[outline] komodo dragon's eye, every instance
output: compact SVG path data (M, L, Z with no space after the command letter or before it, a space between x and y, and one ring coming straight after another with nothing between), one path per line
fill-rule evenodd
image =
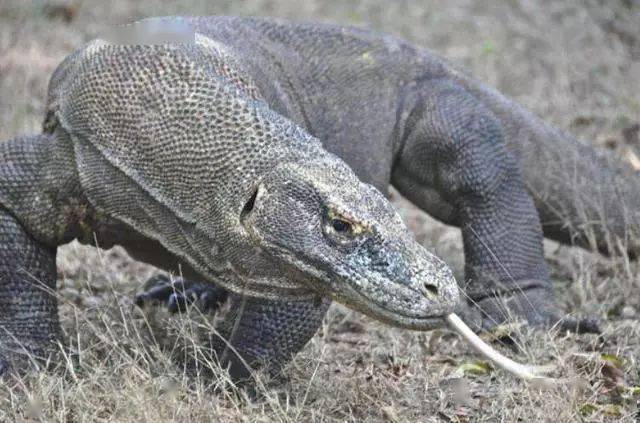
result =
M333 241L343 245L352 243L355 240L361 235L366 232L365 226L348 218L341 215L333 210L329 209L326 214L324 228L324 232L327 237Z
M333 228L336 232L341 233L347 234L351 233L353 228L351 223L342 219L338 218L334 218L331 222L331 224Z

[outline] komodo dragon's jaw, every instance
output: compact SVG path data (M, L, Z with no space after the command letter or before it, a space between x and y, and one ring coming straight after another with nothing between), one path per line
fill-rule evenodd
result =
M273 258L285 271L300 278L299 282L313 291L391 325L420 330L426 330L444 325L443 317L452 312L460 302L459 289L450 269L438 258L427 251L415 241L390 202L372 186L361 182L345 163L330 154L311 162L281 164L263 178L247 202L240 219L243 227L255 246Z

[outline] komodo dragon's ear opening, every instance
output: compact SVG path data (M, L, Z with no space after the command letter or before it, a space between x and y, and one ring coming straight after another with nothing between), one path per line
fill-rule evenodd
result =
M259 189L259 184L254 190L252 194L245 204L241 212L241 216L240 217L241 221L245 221L244 220L249 213L254 209L256 199L258 195Z

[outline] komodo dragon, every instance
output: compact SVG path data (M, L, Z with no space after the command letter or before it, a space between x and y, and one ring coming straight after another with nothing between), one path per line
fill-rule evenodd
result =
M210 17L144 20L137 28L147 35L162 27L192 38L169 42L94 40L71 55L52 74L42 134L16 137L0 145L0 354L4 368L20 368L26 354L46 358L60 332L54 291L56 287L56 248L75 239L104 248L121 245L135 258L208 285L193 284L193 293L229 296L231 313L219 330L246 361L278 369L313 336L332 299L391 325L423 330L442 325L442 316L457 308L478 331L504 321L509 312L533 325L561 323L568 330L595 330L592 322L565 318L555 304L542 248L543 236L604 251L621 239L631 255L638 254L638 176L609 153L595 150L547 124L492 89L458 71L432 53L394 37L360 29L257 18ZM466 262L463 300L449 268L415 241L384 194L390 184L433 217L461 228ZM219 353L225 342L213 346L234 377L246 374L236 355ZM140 298L168 299L169 291L156 286Z

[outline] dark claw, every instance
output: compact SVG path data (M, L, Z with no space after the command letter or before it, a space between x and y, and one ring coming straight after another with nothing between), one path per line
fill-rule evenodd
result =
M142 307L148 304L160 303L164 304L168 311L172 313L185 312L189 305L195 305L203 312L214 312L227 300L228 292L212 283L205 283L188 281L181 278L175 278L173 281L161 274L150 279L145 284L144 291L136 296L134 301L137 306Z
M181 312L185 312L187 309L187 304L191 304L187 296L181 295L177 293L172 293L169 297L166 306L169 312L174 313Z
M163 277L154 277L145 283L145 291L135 296L135 304L140 307L142 307L148 302L164 302L175 292L181 288L177 284L172 284L170 280Z

